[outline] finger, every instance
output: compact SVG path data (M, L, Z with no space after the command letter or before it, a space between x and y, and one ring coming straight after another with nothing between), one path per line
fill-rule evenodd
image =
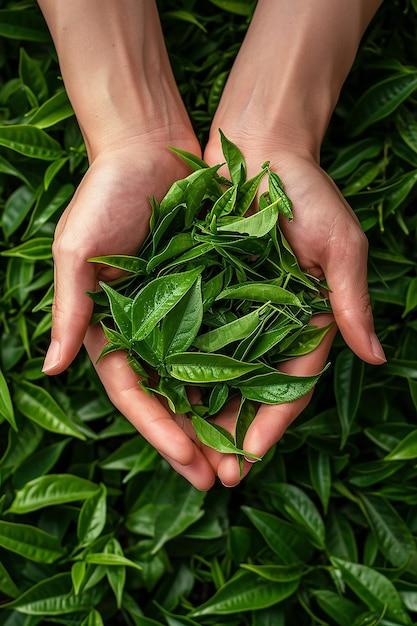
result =
M43 372L47 374L57 374L65 370L75 357L81 347L93 310L93 302L86 292L96 290L96 272L95 267L77 254L67 253L61 249L59 255L56 255L55 268L54 294L51 337L51 342L44 361Z
M197 489L201 491L207 491L213 486L216 476L214 471L201 451L196 446L195 455L193 461L187 465L183 465L168 456L163 455L167 461L175 471L187 480Z
M336 323L344 339L348 345L359 358L371 364L378 365L387 361L382 347L375 333L367 277L367 259L368 245L366 237L362 231L358 229L355 236L351 234L344 245L343 240L339 237L334 241L330 240L327 249L327 262L323 267L328 285L330 289L329 298Z
M247 432L244 440L243 449L257 456L262 458L266 453L282 436L290 425L307 405L311 398L313 391L292 402L276 405L261 405L252 423ZM337 331L335 325L326 335L317 348L310 353L288 361L280 365L279 370L288 374L296 376L308 376L317 374L322 370L326 362L331 345ZM242 478L247 475L253 465L245 459L241 476L239 472L239 466L231 454L222 458L217 467L217 474L222 483L229 486L233 486L239 483ZM320 327L327 326L333 319L331 315L323 314L314 317L311 322Z
M138 385L138 377L129 366L124 352L116 352L107 355L97 363L97 359L106 343L102 330L97 326L90 326L85 337L85 346L108 395L114 405L133 425L144 438L170 463L172 467L198 489L205 490L211 487L215 479L214 473L210 465L187 432L174 420L171 412L165 408L156 396L151 396Z

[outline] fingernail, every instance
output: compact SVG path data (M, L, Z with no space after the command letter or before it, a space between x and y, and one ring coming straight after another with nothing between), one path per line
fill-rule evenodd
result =
M387 361L384 351L375 333L371 333L370 336L370 340L372 348L373 355L383 363L386 363Z
M237 482L237 483L230 485L228 485L224 483L221 481L223 486L227 488L233 488L239 485L240 483L240 481Z
M244 456L244 459L248 462L252 464L256 463L257 461L257 459L248 457L246 456Z
M55 367L59 363L60 359L60 345L58 341L52 339L44 361L42 372L46 373Z

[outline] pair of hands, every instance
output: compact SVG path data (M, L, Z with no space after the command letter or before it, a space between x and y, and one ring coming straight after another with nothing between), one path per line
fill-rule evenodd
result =
M54 245L55 291L51 345L44 366L45 374L56 374L63 371L77 354L83 342L111 401L115 406L176 470L198 489L205 490L212 486L217 476L225 486L235 486L242 478L234 455L224 455L204 446L198 441L188 420L173 414L160 398L146 394L141 388L123 353L109 354L97 364L96 360L106 342L100 327L89 325L93 304L85 291L97 290L99 280L109 281L117 277L114 270L86 262L88 258L108 254L135 254L146 234L150 211L147 197L154 195L160 200L173 182L190 173L178 157L166 148L168 143L197 154L199 148L193 135L166 142L162 132L159 138L142 136L135 142L105 150L96 157L57 226ZM281 365L280 370L296 375L310 375L322 370L338 326L348 344L361 359L376 364L384 361L383 353L374 334L366 278L367 242L353 213L333 183L308 154L277 148L274 154L264 154L259 143L251 149L229 135L239 145L247 159L248 175L259 170L260 164L268 159L284 182L286 192L293 202L294 222L283 222L282 227L302 267L316 276L325 277L332 290L330 297L336 325L314 352ZM309 402L309 395L291 403L273 406L262 405L246 436L243 448L262 458ZM210 166L223 161L219 141L213 133L204 155ZM233 429L236 407L231 404L215 420L225 428ZM313 322L318 325L328 325L330 315L319 315ZM243 476L249 472L252 463L244 461Z

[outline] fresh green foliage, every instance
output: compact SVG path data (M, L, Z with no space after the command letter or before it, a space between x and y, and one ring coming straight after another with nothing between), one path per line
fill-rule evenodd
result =
M331 352L332 367L325 371L306 410L238 488L227 490L218 484L208 493L198 492L181 479L110 405L84 353L62 376L49 380L40 371L49 338L53 273L50 246L56 222L87 167L84 145L60 80L56 54L35 0L8 0L0 3L0 193L1 202L0 481L0 622L6 626L57 624L68 626L181 626L226 624L236 626L355 626L364 625L399 626L417 623L417 497L416 486L417 342L416 209L417 134L415 77L417 69L417 3L413 0L384 2L367 32L334 114L323 149L322 162L355 210L370 241L369 280L376 327L389 361L378 369L358 362L338 337ZM229 70L248 24L253 1L160 0L161 16L177 80L199 137L204 141ZM155 267L191 249L189 234L179 233L172 248L153 256ZM214 210L220 215L235 203L243 169L236 162L233 184ZM134 273L144 273L144 263L121 258L109 260ZM279 330L266 336L251 358L283 339ZM224 402L225 386L220 382L210 398L212 412ZM177 306L198 301L198 276ZM173 332L162 350L176 349L182 339ZM280 186L275 179L268 190L272 201L278 200ZM241 420L253 418L249 404L242 405ZM250 310L243 324L250 328L256 318ZM272 80L279 80L280 68L270 68ZM223 289L213 278L211 296ZM155 237L157 247L164 238L163 226ZM215 334L205 339L221 345L222 338ZM200 261L190 258L192 272ZM139 337L147 329L136 327Z
M277 372L273 364L314 350L329 328L320 329L308 324L316 311L330 310L320 292L320 282L302 272L294 255L280 230L278 218L281 212L292 220L291 204L277 175L265 163L259 175L247 181L245 159L239 149L220 132L225 161L230 172L231 181L216 174L221 165L211 167L191 154L176 150L186 162L194 164L194 171L186 178L175 182L160 203L153 199L149 235L135 257L96 257L93 261L118 268L130 268L130 277L114 286L101 284L108 298L108 307L100 307L96 314L103 321L110 316L114 329L103 326L109 342L100 357L119 349L126 349L131 365L133 359L139 361L134 368L143 374L142 386L149 391L164 395L175 413L183 412L187 386L197 386L203 393L198 405L188 407L199 439L216 450L250 454L238 448L236 438L228 439L213 425L198 418L211 416L220 411L229 399L238 392L245 399L260 403L279 404L297 399L312 390L319 376L298 378ZM258 192L261 179L268 174L269 190L259 200L260 210L249 216L245 215ZM236 428L242 440L250 422L245 425L238 414ZM212 398L219 386L222 382L222 394ZM91 296L101 302L100 292ZM157 377L157 386L150 383Z

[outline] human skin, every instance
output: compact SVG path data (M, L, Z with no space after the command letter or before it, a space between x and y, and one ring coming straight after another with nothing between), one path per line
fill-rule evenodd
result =
M173 182L189 171L166 146L171 145L198 154L200 150L171 71L155 4L150 0L38 0L56 45L64 82L86 143L90 167L58 224L53 249L56 276L51 345L44 364L45 374L59 374L69 365L84 342L94 364L105 340L99 327L88 327L93 305L85 291L97 289L99 280L115 279L117 272L87 262L87 258L107 254L134 254L145 236L150 211L147 196L162 197ZM320 146L342 86L357 51L362 34L380 3L372 0L259 0L255 14L231 73L212 124L212 131L203 156L211 165L222 161L218 128L240 147L246 158L249 175L256 173L266 159L278 173L293 204L294 222L283 220L281 225L303 268L316 276L325 277L331 289L330 298L336 322L347 343L360 358L376 365L386 360L374 331L366 279L367 241L352 210L319 165ZM142 392L122 353L114 353L95 365L112 402L180 473L199 489L209 489L217 475L224 485L236 485L241 478L234 455L222 455L201 445L181 416L174 416L163 402ZM261 408L247 434L243 448L262 457L309 401L307 396L296 403ZM313 354L284 364L283 369L297 375L315 374L324 366L335 330ZM230 429L234 414L233 405L215 419ZM252 466L245 461L243 476Z

